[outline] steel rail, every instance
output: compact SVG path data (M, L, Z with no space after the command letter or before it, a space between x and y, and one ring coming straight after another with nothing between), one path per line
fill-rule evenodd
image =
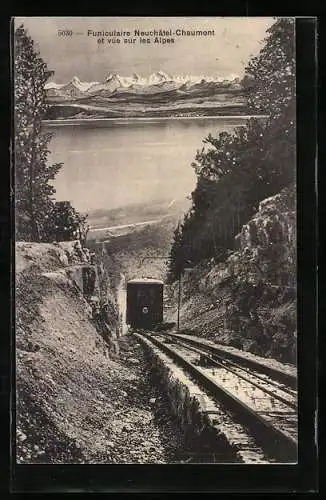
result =
M190 345L182 339L177 338L173 337L173 341L201 355L206 357L209 361L218 366L222 367L230 372L234 374L238 377L248 382L264 392L269 395L295 410L297 409L297 405L289 401L268 389L251 380L247 377L241 374L237 373L237 371L221 362L211 358L211 354L208 353ZM246 371L244 368L229 360L225 359L218 355L212 354L217 357L239 369ZM251 375L262 380L267 384L274 385L272 380L267 380L261 377L256 373ZM276 385L279 390L289 394L293 396L293 394L288 391L283 389Z
M228 358L235 363L239 362L240 364L245 365L249 368L254 369L269 376L275 380L292 388L293 389L297 389L297 380L296 376L277 369L277 368L270 367L260 363L257 361L247 358L235 353L232 353L214 345L210 345L201 342L196 339L191 339L180 334L167 333L166 335L168 335L172 338L180 337L187 342L197 346L208 351L209 352L213 352L217 355L221 356L224 358Z
M211 378L199 367L194 365L178 352L151 334L137 331L137 334L143 336L147 339L155 346L170 357L175 363L182 367L198 382L202 385L204 389L214 397L230 411L234 414L236 419L249 430L256 441L265 451L270 456L281 462L295 462L297 458L297 441L291 436L274 426L267 420L249 406Z

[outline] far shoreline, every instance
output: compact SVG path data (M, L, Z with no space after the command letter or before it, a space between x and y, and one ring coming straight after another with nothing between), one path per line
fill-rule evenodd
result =
M268 118L268 115L218 115L214 116L177 116L145 117L117 117L95 118L76 118L48 120L42 120L43 125L58 126L82 125L87 124L95 124L98 122L118 123L139 122L162 121L173 120L205 120L228 119L240 119L247 120L253 118Z

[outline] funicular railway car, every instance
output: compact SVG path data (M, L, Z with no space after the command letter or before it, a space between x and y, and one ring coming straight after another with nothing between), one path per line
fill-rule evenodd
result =
M156 325L163 322L163 281L151 278L143 278L141 279L132 279L127 282L127 302L126 321L130 326L131 328L148 330L152 328Z

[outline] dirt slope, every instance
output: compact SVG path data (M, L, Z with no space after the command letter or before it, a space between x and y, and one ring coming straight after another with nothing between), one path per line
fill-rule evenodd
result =
M149 377L141 349L128 338L121 340L119 357L110 352L109 347L96 329L91 316L91 310L81 291L67 273L70 266L87 260L87 251L83 255L71 246L19 243L17 247L16 312L16 454L18 463L124 463L167 462L177 442L176 436L165 421L163 431L160 418L164 417L164 403L161 407L151 402L151 398L159 399L149 384Z

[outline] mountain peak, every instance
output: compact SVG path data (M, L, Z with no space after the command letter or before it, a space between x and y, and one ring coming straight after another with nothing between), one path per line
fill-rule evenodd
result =
M77 76L73 76L69 83L65 86L63 88L67 87L68 88L74 87L76 89L81 92L85 92L92 86L98 83L99 82L82 82Z
M102 92L111 93L116 91L121 92L134 92L146 94L159 91L161 89L170 90L179 88L182 92L190 90L195 85L197 93L200 86L205 87L207 92L213 86L227 87L232 86L235 88L241 88L241 81L237 75L222 76L192 75L170 75L163 71L159 70L147 76L140 75L135 72L130 76L122 76L117 73L108 72L105 78L101 83L97 82L84 82L80 80L78 76L73 76L69 83L65 84L57 84L54 82L47 82L46 87L52 94L59 93L66 93L70 96L80 97L83 94Z
M162 71L158 71L151 74L148 79L149 84L154 84L161 83L165 81L169 81L173 79L166 73Z
M155 72L151 74L149 78L160 78L165 80L169 80L167 79L171 78L168 74L163 71L155 71Z
M116 73L111 73L109 72L105 80L107 82L109 82L113 80L121 80L120 76Z
M71 80L71 83L78 85L82 84L81 83L80 79L76 76L73 76Z

